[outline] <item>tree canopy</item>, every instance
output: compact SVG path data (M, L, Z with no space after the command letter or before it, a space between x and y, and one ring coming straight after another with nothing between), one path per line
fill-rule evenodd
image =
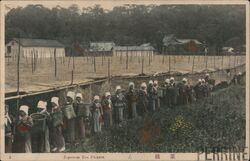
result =
M6 15L5 21L6 43L11 39L20 33L22 37L28 38L55 39L60 41L66 45L69 45L75 42L86 45L91 41L113 41L119 45L137 45L150 42L156 49L160 49L162 44L162 40L165 35L174 34L179 38L196 39L212 47L219 48L225 45L227 40L236 37L245 45L245 5L146 5L140 5L128 4L130 5L116 6L111 10L107 10L98 5L91 7L81 8L77 5L73 5L67 8L56 6L53 8L47 8L42 5L29 5L25 7L12 8Z

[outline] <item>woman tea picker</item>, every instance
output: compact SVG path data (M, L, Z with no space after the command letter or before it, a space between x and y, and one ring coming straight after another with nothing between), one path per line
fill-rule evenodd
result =
M137 98L138 98L137 93L135 90L135 84L132 82L129 83L129 88L127 93L126 94L126 98L128 107L128 111L125 111L128 113L128 117L129 119L134 118L138 117L137 116L137 108L136 110Z
M54 152L58 151L59 152L63 152L65 149L65 142L64 137L62 133L63 123L63 114L59 105L59 98L57 97L52 97L51 100L52 111L51 112L51 124L52 122L51 129L51 139L52 147L53 147L51 151Z
M112 125L112 109L113 111L112 107L111 96L110 92L106 92L105 95L104 99L102 101L103 114L104 122L104 127L107 128L111 127Z
M84 108L83 105L83 100L82 102L83 97L81 93L76 93L76 99L74 103L73 102L73 106L77 116L75 119L75 132L76 136L75 134L77 140L82 142L85 137L85 127L83 115L80 114L80 108Z
M25 105L22 105L19 110L19 113L18 118L15 123L15 127L16 131L14 138L14 152L19 153L32 153L31 144L31 137L30 130L33 125L33 123L32 119L28 114L29 107Z
M121 90L122 90L120 86L116 86L116 91L115 95L112 98L112 102L114 109L115 119L114 117L115 123L120 124L124 119L124 110L126 107L126 102L125 97Z
M95 97L94 95L94 99L93 102L91 106L92 120L93 124L92 128L93 126L93 132L96 133L101 132L101 126L100 121L103 114L102 107L100 103L100 97L96 95Z
M34 153L39 152L37 153L46 152L50 152L49 134L49 131L48 124L50 120L50 116L48 112L47 111L47 102L40 100L37 105L37 114L42 114L40 115L46 118L44 118L45 123L45 127L43 129L43 125L41 124L34 124L32 132L32 152ZM34 122L35 123L35 120L33 120Z
M9 106L7 105L5 105L5 115L4 119L5 131L5 153L11 153L12 151L12 146L14 131L14 127L13 118L10 114L9 116Z
M148 104L148 99L147 90L147 86L145 82L144 81L141 85L141 89L139 91L137 105L137 114L142 117L144 117L145 113L149 110L147 110Z
M71 91L69 91L68 93L67 91L66 103L62 109L64 113L65 118L64 120L66 125L64 125L66 128L66 137L67 135L66 140L71 144L69 145L74 145L75 143L75 127L74 129L75 123L75 119L76 115L73 107L73 102L75 98L75 93Z
M155 111L156 107L155 104L156 106L157 91L155 87L153 86L153 82L151 79L149 82L148 91L147 89L148 97L148 101L149 103L148 108L150 112L151 112Z

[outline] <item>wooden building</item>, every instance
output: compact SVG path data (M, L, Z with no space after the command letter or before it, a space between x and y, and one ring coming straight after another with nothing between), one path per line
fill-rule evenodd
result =
M167 36L164 37L163 41L163 45L162 52L163 54L167 54L171 55L172 54L178 55L193 54L204 54L204 45L199 41L195 39L177 39L174 34Z
M144 56L142 55L148 56L152 56L154 55L154 51L155 51L154 47L151 46L150 43L146 43L148 44L143 44L139 46L115 46L114 49L114 54L117 56L121 56L119 55L126 56L128 53L128 56Z
M20 56L23 57L30 57L45 58L54 57L54 53L56 48L56 57L65 57L65 50L64 45L55 40L35 39L29 39L23 38L17 39L19 38L15 38L10 41L10 42L6 44L5 51L5 55L11 57L16 57L18 53L19 47L19 43L20 45Z
M109 56L113 55L113 50L115 46L115 43L113 42L104 41L102 42L90 42L89 54L92 55L98 56L107 55L111 55Z

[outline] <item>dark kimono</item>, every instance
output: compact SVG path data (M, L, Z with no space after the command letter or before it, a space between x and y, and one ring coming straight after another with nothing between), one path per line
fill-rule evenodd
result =
M134 90L129 90L126 95L127 106L127 108L129 110L124 112L128 114L124 114L129 116L126 117L129 118L129 119L137 117L137 108L136 110L138 96L136 91Z
M85 137L85 125L84 118L83 116L79 116L79 108L81 108L80 105L84 102L77 103L79 102L74 102L73 105L75 111L77 116L75 119L75 138L78 140L83 140Z
M14 121L12 116L9 116L9 118L6 117L7 120L5 124L5 153L12 153L12 147L13 137L15 133L14 125Z
M95 103L93 102L91 106L92 120L92 129L94 133L102 132L101 131L101 119L103 114L102 107L100 103Z
M163 94L162 105L166 107L167 107L171 106L169 105L170 101L169 100L170 96L169 91L169 85L168 84L164 84L163 87Z
M64 132L66 137L66 141L71 144L75 143L75 111L72 112L74 113L71 113L72 118L69 119L65 116L64 117ZM65 104L64 106L71 106L72 110L73 108L73 103L69 104ZM66 107L62 107L64 108ZM65 115L65 113L63 114Z
M142 117L143 117L148 110L147 107L148 109L148 99L147 92L143 90L139 90L138 96L137 107L137 114Z
M112 102L114 109L114 119L115 123L119 124L120 123L124 120L124 111L126 107L126 101L124 96L121 92L120 94L117 94L112 97Z
M168 89L169 89L169 103L170 107L172 107L176 106L177 102L177 100L179 93L178 88L175 84L174 82L172 85L171 83Z
M179 104L184 105L191 103L192 103L192 88L187 84L181 83L178 85L179 89Z
M195 85L194 88L196 99L197 100L202 99L204 96L203 89L203 85L198 83L198 84Z
M106 98L105 97L102 101L103 116L104 122L104 127L107 128L111 127L112 125L113 117L112 119L112 114L113 110L111 100L109 100Z
M19 153L32 153L31 144L31 135L30 130L33 125L33 122L31 117L29 116L24 116L26 117L19 118L16 120L15 125L16 132L14 138L14 149L13 147L14 152Z
M156 105L158 105L158 104L157 100L158 102L157 89L155 87L151 86L149 86L148 91L148 109L150 112L154 112L156 109Z
M51 141L53 148L57 148L59 149L63 147L65 147L65 142L64 137L62 133L63 123L63 114L59 106L58 108L54 109L52 109L51 118L51 132L50 130L51 136L50 134L51 138Z

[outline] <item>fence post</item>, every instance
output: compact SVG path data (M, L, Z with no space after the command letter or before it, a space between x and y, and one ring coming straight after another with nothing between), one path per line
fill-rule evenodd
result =
M120 64L122 64L122 50L120 53Z
M18 53L17 58L17 96L19 96L20 82L20 50L21 52L20 47L20 33L19 34L18 47L18 51L17 55ZM19 107L19 99L17 99L17 105L16 103L17 106L17 110Z
M71 84L73 84L74 76L74 68L71 73Z
M55 62L54 69L54 75L56 78L57 74L57 67L56 54L56 48L54 48L54 64Z
M110 58L108 58L108 79L110 83Z
M130 51L130 62L134 61L133 60L132 55L133 57L133 51Z
M150 58L149 52L148 54L149 65L149 67L151 63L150 60L151 56Z
M143 75L144 71L144 56L143 54L142 61L142 70L141 72Z
M221 68L222 70L223 68L224 63L223 62L224 56L222 55Z
M205 57L206 65L205 69L207 70L208 57L207 54Z
M32 73L33 75L34 66L33 68L34 64L33 62L34 60L33 61L34 53L32 51L31 59L31 63L32 67L31 65L32 69Z
M96 64L95 55L93 58L94 70L95 74L96 72Z
M128 47L127 45L126 54L126 71L128 68Z
M169 73L171 70L171 58L169 54Z
M216 63L215 62L216 58L214 54L214 70L216 67Z
M195 58L195 54L193 57L192 70L192 74L194 71L194 66Z
M137 55L138 59L138 63L140 64L140 60L142 56L141 54L139 55L140 54Z
M104 57L102 53L102 65L103 67L103 63L104 59L103 57Z

